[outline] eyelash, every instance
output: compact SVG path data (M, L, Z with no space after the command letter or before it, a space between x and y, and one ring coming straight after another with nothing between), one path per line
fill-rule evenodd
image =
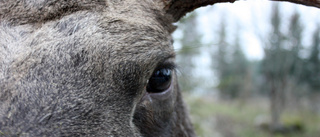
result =
M156 68L155 70L164 69L168 69L173 70L173 71L177 69L177 65L175 63L171 62L165 62L167 63L163 63Z

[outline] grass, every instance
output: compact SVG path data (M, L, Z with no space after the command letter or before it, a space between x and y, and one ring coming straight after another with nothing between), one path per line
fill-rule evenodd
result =
M269 112L267 102L263 103L258 101L254 102L251 101L244 103L240 101L215 101L208 97L194 97L185 95L186 103L188 104L192 121L193 121L196 132L198 136L205 137L213 137L217 136L222 137L320 137L320 116L306 110L302 110L298 112L284 112L282 115L282 122L285 124L300 124L304 127L304 132L296 132L285 134L273 134L267 131L257 127L255 124L255 119L259 116L268 116Z

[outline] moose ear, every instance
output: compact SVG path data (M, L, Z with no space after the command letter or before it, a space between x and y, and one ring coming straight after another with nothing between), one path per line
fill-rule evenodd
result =
M161 0L163 1L165 6L164 9L166 12L168 14L172 16L175 22L177 21L188 12L190 12L197 8L204 6L211 5L216 4L214 3L230 2L232 3L236 1L237 0ZM295 3L304 5L309 6L320 8L320 0L270 0L273 1L279 1Z

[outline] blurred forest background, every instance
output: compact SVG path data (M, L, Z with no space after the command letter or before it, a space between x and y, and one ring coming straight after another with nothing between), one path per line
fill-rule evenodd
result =
M261 8L257 7L250 9L239 9L239 12L244 12L243 16L237 14L237 10L230 12L224 7L235 8L250 4L251 0L232 4L218 4L201 9L189 14L177 24L178 30L173 34L175 41L175 49L177 53L178 73L180 84L187 102L196 131L199 136L210 137L320 137L320 15L320 10L288 3L264 2L260 4ZM309 20L305 17L313 14L317 15ZM251 13L247 13L242 10L246 10Z

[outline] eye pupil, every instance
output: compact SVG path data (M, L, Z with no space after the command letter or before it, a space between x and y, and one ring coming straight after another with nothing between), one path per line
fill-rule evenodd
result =
M149 80L149 82L147 86L147 91L151 93L158 93L164 91L169 88L171 84L172 75L172 71L173 70L164 68L162 69L156 70L153 74Z

